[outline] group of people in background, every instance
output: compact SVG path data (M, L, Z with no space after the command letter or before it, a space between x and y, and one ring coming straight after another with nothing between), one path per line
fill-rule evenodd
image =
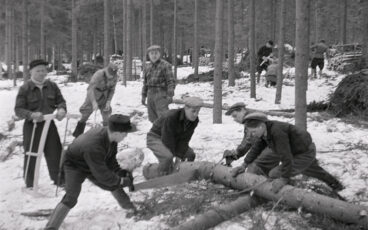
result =
M62 159L62 148L59 135L54 122L52 120L47 137L44 152L51 179L56 183L65 187L65 195L55 208L47 224L46 229L58 229L70 210L76 205L84 180L88 179L100 188L110 191L122 208L136 211L135 207L123 188L128 187L134 191L132 172L120 168L116 158L117 146L128 134L136 130L129 117L121 114L113 114L111 103L118 79L117 66L110 62L106 67L96 72L91 78L84 103L80 108L81 117L73 133L74 140L68 147ZM339 190L344 188L337 179L320 167L316 159L316 148L309 133L287 123L268 120L267 116L261 113L249 113L244 103L236 103L225 113L244 126L244 138L236 150L225 150L223 156L226 160L226 164L230 166L232 162L246 155L242 165L233 169L231 174L235 177L244 172L247 167L250 172L273 178L273 189L276 193L296 175L301 174L317 178L327 183L332 189ZM143 167L143 175L147 179L170 174L174 171L175 165L182 161L195 161L196 153L189 145L191 139L199 122L199 113L204 101L198 97L184 97L184 108L168 110L175 92L176 84L170 64L161 58L161 47L154 45L147 49L150 62L144 70L141 103L147 106L148 118L153 125L147 135L146 144L158 160L159 164L148 164ZM23 131L25 152L36 151L45 122L42 116L56 112L56 119L61 120L66 116L67 104L57 84L46 79L48 63L43 60L36 60L29 63L31 78L20 87L16 100L15 112L17 116L25 119ZM264 70L271 67L273 42L270 41L258 51L258 76ZM24 171L26 186L32 188L36 156L25 156ZM86 123L92 113L100 110L103 120L103 126L92 128L85 133ZM322 67L320 57L316 55L312 64ZM313 48L319 54L325 49L320 45ZM58 182L57 177L60 169L64 178ZM26 162L31 158L29 167L26 172ZM32 127L36 127L34 134ZM61 160L63 167L59 167Z

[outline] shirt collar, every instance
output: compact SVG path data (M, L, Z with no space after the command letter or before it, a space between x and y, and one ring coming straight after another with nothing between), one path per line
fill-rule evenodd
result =
M34 82L30 79L28 80L31 90L35 90L33 89L38 88ZM50 81L49 80L45 80L45 81L42 88L46 88L44 87L48 88L47 87L50 83Z

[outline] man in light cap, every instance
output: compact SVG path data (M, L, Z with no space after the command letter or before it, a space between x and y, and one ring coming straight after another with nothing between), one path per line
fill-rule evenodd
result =
M161 50L160 46L154 45L149 47L147 51L150 60L150 64L146 68L143 74L142 102L142 104L145 105L147 100L148 117L152 124L156 119L168 111L168 106L172 101L174 95L175 85L175 79L172 70L172 66L166 61L161 59Z
M341 191L344 187L336 178L320 167L316 158L316 148L309 133L289 123L268 120L266 115L262 113L253 113L245 116L245 125L250 135L251 140L255 143L250 151L245 158L243 165L233 169L233 177L244 171L248 166L248 172L268 176L273 179L272 186L272 191L276 193L280 191L282 187L288 183L291 177L301 174L319 179L329 185L334 191ZM265 152L261 152L268 146L273 151Z
M66 103L57 84L49 80L46 80L48 63L43 60L34 60L29 65L30 73L31 75L30 80L24 82L24 83L19 89L15 105L15 114L20 118L25 119L23 130L23 146L25 152L31 151L33 152L37 152L38 147L45 122L43 116L47 114L53 114L57 109L56 118L61 121L66 115ZM45 157L51 179L57 184L62 147L57 129L53 120L51 121L44 149ZM36 157L25 155L24 162L24 172L23 176L28 175L25 179L26 187L33 187L34 174L36 161ZM33 126L36 125L33 141L31 144ZM30 150L30 145L33 148ZM26 171L28 167L28 173Z
M135 129L131 123L129 117L119 114L113 114L108 120L108 127L101 127L93 128L76 138L66 151L64 165L66 183L65 188L66 193L51 215L45 229L58 229L69 212L76 204L81 191L82 185L85 179L88 179L100 188L111 192L113 196L118 202L122 209L136 210L130 199L123 189L123 187L133 187L133 177L131 173L120 168L116 159L117 149L117 144L123 140L129 132L133 132Z
M100 110L103 120L103 125L106 126L108 122L108 117L112 114L111 102L115 92L115 88L118 80L118 74L117 76L118 67L116 63L110 62L107 67L99 70L95 72L90 81L89 85L87 89L87 96L84 103L80 108L81 115L82 115L81 119L78 123L74 132L73 131L73 136L76 137L83 133L86 125L86 122L90 116L94 111Z
M196 127L199 121L198 116L200 109L203 105L202 99L195 97L188 97L184 99L185 107L183 108L171 110L156 120L147 136L147 147L153 151L159 162L158 164L149 164L144 167L143 174L147 180L148 179L169 174L174 170L174 164L173 160L175 156L178 161L183 160L194 161L195 157L193 150L189 147L189 143Z

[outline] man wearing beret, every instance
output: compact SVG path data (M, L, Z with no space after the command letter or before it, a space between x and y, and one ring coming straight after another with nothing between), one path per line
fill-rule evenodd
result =
M130 199L123 189L123 187L133 187L133 178L130 172L121 169L118 164L116 159L117 149L117 144L126 137L128 132L134 131L134 128L130 121L129 117L118 114L110 115L108 122L108 127L101 127L93 128L76 138L66 151L64 164L65 176L65 189L66 193L59 204L57 205L46 226L46 229L58 229L71 208L77 204L77 200L81 191L82 184L86 178L102 189L110 191L120 206L124 209L136 210Z
M25 119L23 130L23 145L25 152L31 151L36 153L41 137L41 135L45 122L42 115L51 114L57 109L56 118L61 121L66 115L66 103L57 84L45 79L47 75L47 67L48 63L43 60L35 60L30 63L29 67L31 76L29 80L25 82L20 88L16 98L15 113L18 117ZM44 151L46 161L51 179L57 184L58 178L58 174L62 148L59 135L53 120L50 125L46 140ZM34 174L36 161L36 157L25 155L24 162L24 176L27 175L25 179L26 187L33 187ZM31 144L33 126L36 125L34 136L33 143ZM32 150L28 149L32 145ZM26 171L28 167L28 173Z
M175 79L172 70L172 66L166 61L161 59L161 50L160 46L154 45L149 47L147 51L150 59L150 63L143 74L142 104L145 105L147 100L148 118L153 123L156 119L168 111L168 106L172 101L172 97L174 96L175 84Z
M118 76L117 74L118 68L117 64L110 62L106 68L96 71L93 75L90 81L89 85L87 89L87 96L84 103L80 108L81 115L82 115L81 119L78 123L74 132L73 131L73 136L76 137L83 133L86 125L86 122L90 116L94 111L100 110L103 120L103 125L106 126L108 119L112 112L111 103L113 96L115 92L115 88L118 80Z
M188 97L184 99L185 107L183 108L171 110L167 113L156 120L147 136L147 147L153 151L159 162L159 164L149 164L144 167L143 174L147 180L148 179L169 174L174 170L174 164L173 160L175 156L178 161L183 160L194 161L195 157L193 150L189 147L189 143L196 127L199 121L198 116L200 109L203 105L202 99L195 97Z
M329 185L334 191L341 191L344 187L336 178L319 166L316 156L316 148L309 133L289 123L268 120L266 115L262 113L253 113L245 116L245 125L248 130L250 137L255 143L250 151L244 159L244 165L237 167L243 169L240 171L234 168L234 176L248 168L248 172L268 176L273 179L272 186L272 191L276 193L281 190L282 187L288 183L291 177L301 174L319 179ZM261 152L267 147L273 150L269 152Z

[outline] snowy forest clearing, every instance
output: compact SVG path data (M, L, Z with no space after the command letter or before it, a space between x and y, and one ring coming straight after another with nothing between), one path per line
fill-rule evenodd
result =
M214 206L236 199L239 195L221 185L216 185L202 181L173 187L133 193L129 194L140 210L135 218L126 218L127 211L121 209L109 193L86 181L77 205L70 213L61 227L65 229L166 229L181 223ZM317 147L317 157L324 168L340 179L346 188L340 194L352 202L363 205L368 205L367 181L368 177L368 158L367 154L368 144L368 133L367 129L342 122L339 118L322 122L308 120L308 129ZM40 196L34 196L25 191L22 175L23 151L22 147L17 147L7 161L0 163L0 175L5 175L0 192L0 229L39 229L45 226L47 218L32 218L21 215L21 213L44 209L52 209L63 196L63 191L55 197L55 189L48 177L45 162L42 162L40 184ZM212 109L202 108L199 115L200 121L190 144L197 154L196 161L219 162L225 149L233 149L241 142L244 128L229 117L223 115L223 124L212 124ZM323 223L324 217L312 217L307 213L298 214L287 207L281 206L273 208L274 204L268 203L218 226L214 229L272 229L276 225L283 229L310 229L314 227L324 230L324 226L318 226L318 220ZM138 125L138 131L129 135L118 148L131 147L142 148L145 154L145 160L143 164L156 161L155 157L146 147L146 134L151 127L147 117L146 109L140 102L141 82L128 82L127 88L118 83L112 105L114 113L130 114ZM262 110L294 108L294 86L284 86L282 105L274 105L275 89L262 87L257 88L258 100L249 99L249 78L237 79L235 87L228 87L224 80L223 103L231 104L238 101L244 101L249 108ZM1 81L0 101L2 105L0 114L2 138L0 147L2 154L6 152L6 147L14 140L22 141L21 133L23 121L18 121L14 130L8 133L6 121L10 119L13 113L15 98L18 88L11 88L12 81ZM331 71L329 75L334 77L309 81L308 102L325 100L342 78ZM67 102L69 113L77 113L80 106L84 101L87 83L66 83L59 86ZM182 95L201 96L207 102L213 102L213 90L212 83L192 83L184 85L177 85L175 98L180 99ZM329 194L326 186L315 180L309 179L305 182L296 181L297 187L307 188ZM143 181L142 168L138 168L134 173L136 183ZM76 120L70 120L67 142L72 142L71 130L76 126ZM62 139L66 120L56 123ZM294 120L280 117L270 117L268 118L294 123ZM238 160L233 166L240 164L242 160ZM181 106L172 104L171 109Z

